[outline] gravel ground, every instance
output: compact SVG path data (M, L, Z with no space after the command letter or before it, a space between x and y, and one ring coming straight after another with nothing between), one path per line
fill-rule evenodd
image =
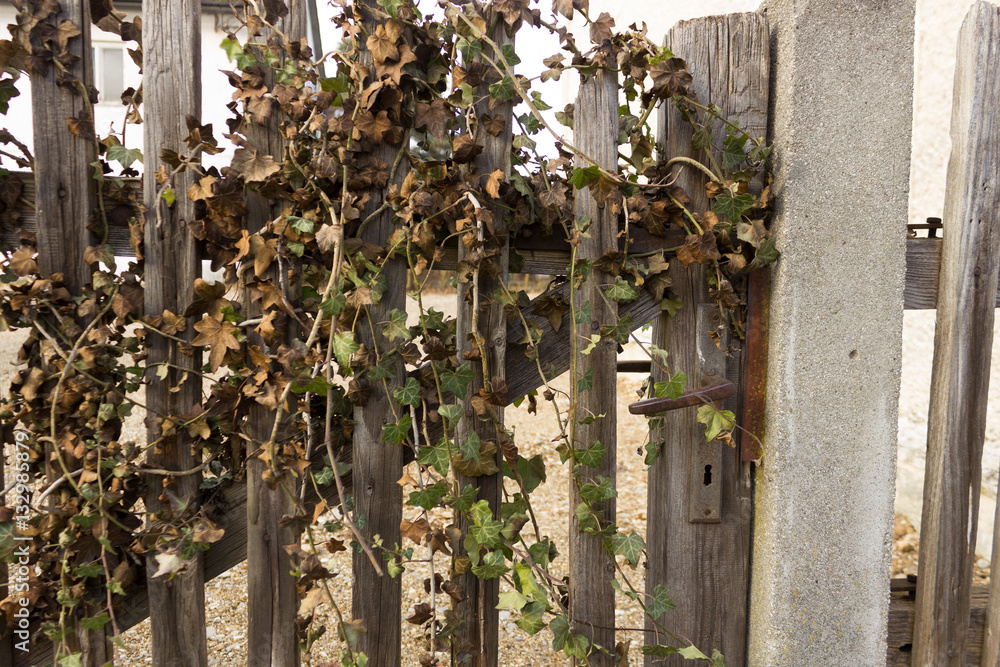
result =
M563 556L557 559L553 573L558 577L565 575L566 534L569 509L566 494L568 474L552 443L551 406L541 402L538 416L528 415L527 404L507 410L507 424L515 428L520 451L527 457L542 453L549 479L532 495L541 530L553 537ZM922 466L933 337L933 312L907 312L904 334L903 385L901 395L899 445L899 461ZM627 404L635 400L635 392L643 378L638 375L621 375L618 380L618 523L623 529L646 533L645 473L641 458L636 452L646 439L646 424L642 418L628 414ZM246 563L241 564L206 585L207 632L210 663L226 667L246 664ZM516 628L507 612L501 612L500 662L504 665L562 665L565 661L551 652L551 634L546 630L533 637ZM892 576L916 573L919 538L911 523L916 518L897 515L892 563ZM148 620L124 633L125 650L120 651L116 664L130 667L151 664ZM350 559L345 552L330 558L321 548L322 559L329 569L340 574L331 583L340 610L349 614L351 593ZM413 563L403 575L404 604L400 619L410 616L414 604L426 601L423 582L430 574L428 563ZM313 665L334 662L338 645L335 636L335 615L328 605L321 605L319 623L327 626L328 632L317 641L310 655ZM984 486L995 488L1000 447L1000 414L991 406L984 466ZM0 386L8 388L12 376L14 360L21 334L0 334ZM418 665L418 657L428 649L420 628L403 622L403 665ZM624 598L618 599L616 618L620 627L641 628L642 615ZM425 307L434 307L449 314L454 313L453 296L434 293L425 299ZM641 632L619 633L619 640L633 640L629 665L641 665ZM124 438L143 439L142 415L136 414L126 423ZM987 581L988 562L981 559L976 570L977 581ZM446 557L439 553L434 566L439 573L447 567ZM642 352L630 344L624 356L639 359ZM450 519L444 513L431 518L444 526ZM565 376L554 381L557 388L569 389ZM634 583L642 590L641 571L635 571Z

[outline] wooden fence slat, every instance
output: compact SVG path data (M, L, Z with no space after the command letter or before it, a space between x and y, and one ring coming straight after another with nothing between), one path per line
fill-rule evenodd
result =
M573 632L584 634L595 647L602 647L589 656L589 664L595 667L609 667L616 663L615 638L614 558L604 547L601 539L580 532L576 509L582 501L579 484L599 483L599 475L615 483L617 463L616 453L617 341L604 337L588 355L578 354L573 363L578 380L592 373L592 388L581 392L571 375L571 397L576 406L576 439L570 446L583 450L597 440L608 450L597 467L582 466L578 480L571 474L569 485L569 608ZM601 69L581 84L575 107L573 139L577 149L605 169L616 173L618 160L618 83L617 72ZM590 191L577 190L575 201L576 219L590 218L589 238L581 238L578 259L595 261L616 244L617 225L609 205L598 205ZM602 325L615 325L618 316L616 303L604 300L603 288L615 281L608 274L595 268L580 289L569 293L576 310L589 302L593 321L572 325L577 337L585 341ZM603 522L615 522L616 502L612 499L591 504ZM590 424L579 423L589 415L597 418ZM576 158L576 166L589 166L589 162Z
M959 35L951 134L952 140L944 214L944 229L928 431L928 440L914 636L914 664L961 665L968 626L972 569L975 550L983 448L997 279L1000 268L1000 178L996 166L1000 161L1000 143L996 135L995 110L1000 102L1000 76L995 65L1000 53L1000 9L980 1L969 10Z
M36 188L35 201L40 272L44 275L57 272L63 272L70 292L77 295L90 281L90 271L82 256L93 238L85 225L94 211L96 200L96 182L91 176L92 164L97 158L96 145L90 137L70 134L66 118L84 116L93 116L87 101L80 91L71 91L58 85L55 68L51 66L45 74L31 72L32 108ZM83 84L93 84L90 30L90 0L63 0L61 13L54 23L68 20L83 33L69 40L67 49L81 59L68 69L70 74Z
M649 437L665 444L659 458L649 471L648 487L647 593L664 583L679 607L661 620L665 627L706 651L718 648L725 656L727 665L738 667L744 664L751 518L750 463L742 463L739 450L704 441L704 429L696 420L696 411L683 410L667 413L663 430ZM766 16L751 13L699 19L678 24L668 35L667 44L678 57L684 58L695 75L694 88L701 104L717 104L725 117L734 120L755 137L766 133L769 77L768 30ZM668 351L671 371L685 371L690 387L697 387L705 374L712 372L732 378L739 376L739 354L726 362L712 356L714 345L699 325L700 305L708 300L702 267L683 268L677 260L671 260L672 290L685 304L672 319L663 315L654 322L653 343ZM721 448L717 466L713 465L710 484L720 486L720 507L717 522L690 522L692 486L709 480L700 457L704 448ZM692 129L669 104L661 114L661 136L669 156L691 155ZM695 211L706 208L703 175L684 170L679 182L693 201ZM670 638L659 636L652 622L647 621L646 643L671 642ZM645 665L681 665L684 661L675 655L661 662L649 656ZM663 381L662 371L654 368L654 380ZM723 406L734 410L736 396ZM701 467L701 478L694 474L696 461Z
M35 208L39 257L38 261L41 274L62 273L72 295L81 294L84 286L90 282L90 270L84 259L84 251L94 238L87 228L97 200L91 164L97 160L97 150L93 135L93 112L85 93L94 81L90 39L90 0L64 0L58 13L49 20L55 25L68 20L82 32L68 41L67 50L80 59L69 67L68 75L76 81L76 89L59 85L56 67L50 64L45 73L31 72L32 108L36 184ZM110 626L100 631L88 631L78 627L78 616L72 614L69 621L75 628L67 640L69 650L82 652L82 667L100 667L113 658L111 645L106 639L111 630ZM52 480L61 475L61 470L52 467L52 458L46 461L47 477ZM83 129L77 134L71 133L67 123L68 118L78 118ZM83 608L83 614L89 615L94 612L88 605Z
M184 195L197 176L191 169L174 177L172 187L177 194L175 204L169 207L159 195L160 188L155 175L161 163L159 149L185 150L184 138L189 134L184 116L201 117L201 4L199 0L143 0L143 38L145 106L144 140L145 152L144 177L146 275L145 312L154 316L164 312L183 313L193 295L194 280L201 272L197 242L186 223L195 220L195 204ZM204 667L207 662L202 556L197 556L189 570L168 581L166 577L153 578L158 566L152 555L147 558L147 586L150 608L157 610L151 617L153 667L191 666ZM147 365L149 369L147 435L150 444L160 438L163 428L155 422L156 416L188 414L201 401L200 354L180 355L174 342L151 332ZM182 429L148 451L147 462L150 466L170 470L189 470L198 464L189 436ZM174 478L168 491L182 503L193 507L198 500L200 475L188 475ZM149 476L146 509L152 513L169 510L160 476ZM170 363L166 377L158 381L155 372L160 364ZM193 340L194 329L189 325L184 337Z
M294 474L285 474L277 485L270 486L263 478L270 465L257 456L247 457L246 531L248 640L247 667L296 666L300 660L295 618L299 603L291 556L283 547L300 543L300 533L292 522L282 523L283 517L294 516L299 484ZM270 155L279 165L284 162L286 145L279 128L281 114L274 112L264 125L248 118L246 135L249 143L262 155ZM268 223L281 215L283 203L268 198L253 189L247 189L247 230L251 235L262 231ZM250 440L248 453L270 440L277 411L255 402L248 411L245 433ZM295 290L299 283L300 265L275 261L262 276L248 272L243 276L280 285L284 277L290 303L296 304ZM275 28L295 40L305 37L307 29L307 0L287 0L288 14L277 21ZM251 298L251 291L244 283L241 290L245 317L256 318L263 316L262 301ZM278 348L268 346L256 329L248 329L247 344L273 355ZM294 415L286 412L278 431L278 440L283 441L294 429ZM291 344L302 334L290 317L283 343ZM264 85L270 90L275 82L274 68L264 67ZM266 27L252 42L265 43L271 31ZM248 13L255 12L248 6Z
M471 364L477 374L469 386L463 404L464 413L456 428L456 441L464 441L474 432L482 442L500 443L504 432L504 407L487 405L491 419L480 418L472 407L472 398L490 382L503 381L506 375L507 325L502 305L492 300L494 291L507 284L509 248L505 241L494 259L500 270L496 277L478 271L478 285L471 282L459 285L457 297L456 345L458 358L482 345L482 359ZM456 578L465 590L465 599L454 606L461 623L454 636L452 650L454 666L496 667L498 663L499 633L499 578L481 580L470 570ZM484 114L500 115L504 120L504 130L496 135L487 132L482 121L478 123L475 141L484 148L474 162L475 170L485 176L498 169L507 177L511 172L512 102L506 102L491 110L487 81L480 85L476 115L481 119ZM463 488L470 485L478 488L478 500L487 500L495 518L499 518L503 487L502 474L497 473L478 477L456 474L456 481ZM490 20L495 22L491 38L500 46L514 43L513 37L508 37L502 14L498 13ZM464 538L471 526L462 512L456 512L456 523L463 537L453 544L455 556L465 555ZM505 207L493 204L489 209L498 230L505 228ZM469 251L463 243L458 243L458 261L463 260ZM498 57L490 46L484 44L485 55L494 59ZM480 305L478 317L474 315L474 305ZM497 462L502 460L499 450L494 456ZM475 289L479 292L474 300L470 292ZM469 340L468 331L479 340Z
M400 525L402 518L402 487L397 484L402 474L403 448L382 442L382 426L398 420L394 414L401 406L394 401L392 394L406 379L405 363L399 354L393 354L390 366L393 376L384 383L374 384L366 406L354 408L356 425L353 436L353 472L355 509L368 521L361 531L366 541L378 535L390 550L400 541ZM380 576L363 552L353 555L352 611L354 619L362 621L366 630L359 639L360 650L369 658L369 664L390 667L401 663L401 577L390 578L384 569ZM391 310L405 310L406 263L398 257L387 260L382 271L390 287L377 305L369 306L359 319L357 338L369 351L377 351L380 359L395 346L381 333L382 325L389 320ZM366 224L360 237L364 240L383 247L396 227L393 212L389 209ZM364 13L364 26L368 34L374 34L377 23L373 11L381 12L375 0L365 0L356 7ZM405 147L382 143L372 151L371 158L393 166L398 152ZM363 218L380 208L385 199L386 189L376 187L369 190L370 198L362 214ZM371 52L363 48L360 61L374 74L366 79L366 84L373 83L375 68ZM405 169L390 174L389 183L401 184Z

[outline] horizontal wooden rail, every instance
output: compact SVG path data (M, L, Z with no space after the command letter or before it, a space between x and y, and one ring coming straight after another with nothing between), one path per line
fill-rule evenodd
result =
M523 266L515 266L517 273L545 275L565 274L569 261L569 250L562 229L555 229L547 235L540 225L536 224L521 229L511 245L523 259ZM0 242L7 248L20 246L19 233L24 232L34 234L37 229L34 208L35 188L32 173L16 171L13 176L21 179L23 186L22 193L15 207L17 223L0 229ZM105 197L104 208L108 223L108 243L118 257L131 257L134 253L129 243L129 219L138 214L132 206ZM628 228L628 251L633 254L646 253L678 247L684 243L684 233L681 229L671 230L664 236L654 236L643 229L633 225ZM433 267L444 270L455 270L457 262L457 239L452 238L444 249L444 258ZM139 187L136 179L124 179L126 190ZM619 234L619 250L625 250L625 234Z
M915 582L904 579L891 579L891 597L888 618L888 645L886 664L891 667L912 665L912 652L914 621L916 612L914 594L916 587ZM980 665L989 589L988 585L973 585L971 592L971 607L968 632L965 643L964 656L960 663L966 665Z

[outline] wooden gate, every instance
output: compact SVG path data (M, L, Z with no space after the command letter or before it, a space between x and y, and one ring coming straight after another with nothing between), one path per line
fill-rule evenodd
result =
M726 329L713 319L702 271L675 263L670 270L674 288L686 307L669 319L648 290L615 310L595 308L593 326L610 325L628 313L635 329L653 321L655 342L689 375L692 387L711 375L729 379L742 390L723 404L751 428L734 449L707 444L691 409L670 413L650 438L663 444L663 455L650 471L647 591L664 584L681 603L665 622L672 632L704 648L721 648L730 666L744 665L749 571L752 461L760 455L767 289L762 276L753 279L747 344L711 338ZM262 481L263 466L250 462L247 480L222 491L228 509L224 535L186 573L168 582L153 577L154 561L115 613L121 631L148 617L152 621L154 664L206 665L204 582L249 558L249 660L252 665L296 665L299 659L294 626L298 599L285 546L299 538L280 521L290 510L286 496ZM192 128L183 118L200 116L200 2L196 0L146 0L144 4L145 144L149 149L140 199L145 205L146 312L183 312L200 270L199 249L186 224L197 217L193 202L181 196L169 207L156 171L175 169L152 152L159 146L180 146ZM36 232L42 272L63 271L76 291L89 279L83 251L96 240L84 222L99 205L89 167L96 159L93 142L67 134L65 119L85 113L80 98L57 86L53 74L32 76L36 159L34 175L23 175L23 200L34 204L18 209L23 230ZM758 137L767 130L769 35L764 15L748 14L685 22L669 33L667 45L704 77L693 84L699 98ZM400 535L403 449L382 443L382 427L391 409L374 396L355 412L353 497L367 520L362 537ZM501 378L511 400L538 388L541 378L519 343L541 299L522 309L524 318L506 323L499 304L475 317L462 289L459 294L459 355L472 340L489 341L489 378L479 370L473 388ZM579 631L605 647L615 647L614 593L608 575L612 559L596 540L570 530L570 610ZM359 644L374 666L400 663L400 580L389 578L359 552L354 559L354 614L367 628ZM574 141L609 170L617 168L618 85L613 72L601 72L584 83L577 101ZM463 581L468 598L456 608L464 624L455 641L455 664L497 665L497 581L481 581L469 574ZM593 220L591 239L579 248L581 258L596 259L610 246L641 256L683 245L683 232L654 236L636 227L628 230L582 190L577 194L577 214ZM596 474L615 479L615 345L602 343L597 352L577 361L593 371L595 386L587 396L592 414L609 413L586 428L585 441L600 440L609 451ZM198 465L184 436L149 459L150 466L182 475L150 474L146 506L152 510L162 505L161 479L173 478L173 493L184 502L198 503ZM523 259L522 272L548 275L565 272L570 256L568 240L534 231L493 250L504 258L512 247ZM183 413L200 391L192 379L201 362L197 356L173 361L164 382L149 386L149 407L168 414ZM589 338L591 323L574 323L567 312L558 328L544 316L533 320L543 332L538 353L553 374L564 373L572 364L569 341L575 329ZM62 19L82 30L67 42L79 59L74 73L81 82L90 81L88 0L63 0ZM477 159L481 171L510 173L511 112L500 132L475 138L485 148ZM662 110L660 136L670 155L700 157L677 110ZM106 199L107 240L122 257L131 254L129 221L138 211ZM52 644L38 640L28 652L12 651L11 636L0 644L0 662L18 667L52 662ZM385 194L373 191L368 210L377 212L360 237L380 244L393 229L393 213L380 205ZM405 277L390 259L390 289L371 315L383 321L403 306ZM105 633L77 629L85 666L103 664L112 655ZM261 154L281 156L286 148L276 122L256 125L249 139ZM281 29L294 37L305 35L305 0L290 0ZM248 195L248 227L258 229L276 214L263 196ZM467 479L497 513L502 483L495 475ZM251 412L245 429L258 441L266 441L274 413L262 409ZM679 183L695 198L704 199L705 180L697 171L685 170ZM438 268L455 269L467 250L453 240ZM169 345L150 349L149 365L171 359ZM489 295L506 275L479 281L480 294ZM592 656L591 665L612 665L614 653ZM181 193L194 185L189 172L173 185ZM566 299L568 283L542 296ZM495 424L478 435L484 440L498 440ZM647 643L657 643L657 630L647 626ZM463 419L464 432L486 427ZM257 307L244 291L244 313ZM386 342L373 331L368 346ZM612 518L614 502L600 506ZM316 500L314 489L305 489L304 498ZM150 440L159 436L158 426L150 426Z

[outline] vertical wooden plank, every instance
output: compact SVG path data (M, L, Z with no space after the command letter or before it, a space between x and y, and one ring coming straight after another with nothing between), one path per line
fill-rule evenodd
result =
M388 364L394 375L385 382L372 383L370 398L365 406L355 408L354 416L356 423L353 439L353 486L356 511L368 520L361 531L366 541L378 534L389 548L400 542L400 523L402 519L402 487L396 483L401 478L403 462L402 447L382 442L382 426L398 420L394 414L400 407L392 397L393 391L401 386L406 377L404 362L398 353L393 352ZM362 621L366 630L359 639L360 649L367 655L370 665L399 665L401 658L401 578L377 573L365 554L354 553L353 560L352 612L355 619ZM377 305L370 306L358 319L356 339L381 360L395 348L392 342L381 334L382 324L388 321L391 310L405 310L406 262L397 256L385 262L382 272L390 287ZM361 234L362 240L384 247L396 228L393 211L386 210L367 223ZM375 0L365 0L357 9L364 13L364 26L368 35L374 34L378 21L372 12L382 13ZM392 166L402 146L381 143L371 153L371 157ZM379 209L385 200L386 189L374 187L368 191L370 198L361 215L362 220ZM374 61L370 51L363 49L360 63L372 72L365 80L365 86L381 85L376 79ZM406 172L406 159L396 174L390 174L389 183L401 183L400 175ZM370 110L374 114L380 110L377 106ZM389 109L390 119L396 112Z
M85 227L96 203L96 182L92 177L92 164L97 158L93 132L92 110L81 91L59 86L57 70L51 64L45 74L31 72L33 134L34 138L36 197L35 201L38 230L39 267L42 274L63 273L70 292L77 295L90 279L89 268L83 260L84 251L91 241L91 235ZM62 0L62 11L49 19L55 26L67 19L83 33L68 40L67 50L81 59L68 68L68 74L82 85L93 84L93 71L91 53L89 0ZM74 136L68 129L67 118L78 118L82 115L90 118L89 131Z
M35 205L40 271L42 275L61 273L71 294L79 294L90 281L90 270L83 257L86 248L92 241L92 235L86 228L95 207L97 193L91 165L97 158L92 109L85 92L94 83L90 31L90 0L64 0L54 14L46 19L54 26L69 20L82 34L68 40L66 50L79 58L63 75L51 62L44 73L32 72L31 77L36 194ZM86 631L78 627L68 641L70 650L82 652L83 667L97 667L112 659L113 653L106 637L106 631ZM67 122L70 117L80 122L78 134L71 133ZM61 474L47 462L47 475L51 481ZM83 613L88 614L93 610L86 608Z
M591 654L589 664L595 667L609 667L615 663L615 604L612 583L615 571L613 557L604 547L601 540L580 532L576 509L582 501L578 484L597 483L598 476L616 481L616 445L617 341L604 337L588 355L577 354L573 364L578 379L592 372L592 389L581 393L571 374L571 397L577 408L575 449L585 449L597 440L607 449L598 467L581 466L578 478L570 476L569 583L569 607L573 632L584 634L591 643L604 648ZM575 106L573 138L577 148L603 168L617 172L618 84L616 72L600 69L581 85ZM577 190L575 194L575 214L578 221L585 217L590 219L589 238L581 237L577 259L594 261L616 246L618 226L610 206L599 206L589 191ZM581 289L570 292L575 310L590 304L592 321L574 325L577 338L586 341L602 325L614 325L617 320L617 305L603 298L602 289L614 281L607 273L594 269ZM615 522L616 502L612 499L592 505L594 511L601 514L601 522ZM590 415L598 418L586 425L579 422ZM591 166L577 157L576 166Z
M499 443L504 435L504 407L487 404L490 416L485 419L476 416L470 400L489 382L505 381L507 325L502 306L493 301L494 290L507 283L509 248L505 238L502 244L486 243L491 250L495 246L499 253L492 258L501 272L494 277L480 271L478 288L471 283L459 284L458 297L456 349L460 361L466 352L480 345L465 334L474 330L472 289L478 289L478 327L475 332L485 354L479 362L472 362L477 375L470 385L463 403L464 413L456 428L456 439L461 442L475 432L482 442ZM465 590L466 598L455 606L463 625L455 633L453 645L453 664L462 666L494 667L498 664L499 620L498 611L499 579L481 580L470 571L457 578ZM488 83L482 83L479 92L481 99L475 111L480 120L475 139L484 149L474 162L475 170L484 178L498 168L508 177L511 169L512 103L504 103L491 110L489 106ZM470 484L478 488L478 499L487 501L498 519L502 492L502 476L498 473L474 478L456 475L458 482L463 488ZM513 44L513 37L507 37L502 16L498 14L492 20L497 22L491 37L498 45ZM504 117L504 130L495 136L486 131L482 119L487 113ZM488 208L499 234L506 235L505 208L494 204ZM456 522L464 536L470 526L463 513L457 513ZM458 245L458 260L462 261L470 250L461 241ZM487 57L497 58L491 46L483 44ZM465 556L463 539L455 547ZM501 458L499 450L495 456L499 466Z
M995 109L1000 102L1000 76L995 65L1000 55L1000 12L995 5L977 1L967 15L959 34L951 133L952 143L943 220L944 230L928 426L928 441L914 635L914 665L962 665L963 648L969 621L971 576L975 551L980 485L995 299L1000 265L1000 173L1000 146L996 133Z
M294 524L281 524L282 517L294 515L299 482L292 473L283 475L277 485L268 485L264 478L271 465L255 456L247 459L247 523L248 667L297 666L300 660L295 618L298 607L298 596L291 557L283 547L299 543L300 535ZM278 125L284 120L272 98L272 112L263 124L248 114L246 134L249 143L261 155L270 155L278 165L285 160L285 144ZM282 214L283 203L266 197L250 188L247 192L247 229L250 234L257 234ZM244 280L268 281L277 287L283 283L288 287L287 299L293 304L297 302L296 290L300 287L300 264L274 262L262 275L254 275L252 270L244 274ZM256 403L250 407L244 431L252 443L251 450L270 440L276 414L275 410ZM286 0L288 14L276 22L275 28L293 41L305 37L307 29L307 0ZM244 311L248 318L261 318L263 300L250 298L250 289L244 284L242 288ZM278 347L269 347L255 328L247 331L247 344L274 356ZM294 429L294 415L286 411L278 432L278 441L284 441ZM302 334L289 317L284 343L290 344ZM264 85L270 90L275 82L273 68L264 65ZM271 31L266 27L252 42L265 44Z
M171 207L160 197L156 171L161 167L160 149L188 152L183 140L188 134L185 115L201 118L201 4L199 0L143 0L143 32L145 111L144 136L144 178L146 275L145 312L153 316L164 312L183 313L193 295L193 284L201 269L195 237L189 232L189 223L195 219L195 204L184 195L197 176L190 170L175 176L171 187L179 194ZM152 555L147 560L147 585L151 618L153 667L206 666L204 584L201 555L197 556L190 569L168 581L165 577L153 578L158 566ZM147 365L170 364L166 377L160 380L151 371L147 391L147 436L150 443L161 437L164 430L154 415L187 415L201 401L200 354L182 355L174 342L150 332ZM199 475L171 478L150 475L145 503L148 513L171 511L166 489L182 504L193 507L198 500ZM185 471L198 465L188 435L182 428L148 451L147 462L151 467ZM193 339L193 322L189 322L184 338ZM169 174L172 167L163 165Z
M666 585L679 607L661 620L665 627L706 651L720 649L731 667L744 666L749 576L751 464L741 462L739 452L719 443L705 444L704 427L696 422L696 410L678 410L666 414L663 428L649 437L663 443L661 456L649 471L647 508L648 522L646 591L652 592L657 584ZM667 44L676 55L686 60L695 79L693 85L701 104L718 104L726 118L734 120L754 136L765 136L767 123L769 60L767 22L763 15L752 13L698 19L678 24L668 33ZM690 387L697 387L702 377L711 372L734 379L742 365L738 354L724 362L714 356L715 345L705 334L706 316L698 317L707 297L703 266L693 265L687 270L675 259L670 266L674 292L685 304L672 319L662 314L653 324L653 343L668 351L672 371L685 371ZM691 485L705 482L703 463L700 477L692 472L706 448L718 448L718 468L713 464L710 485L720 485L719 518L705 517L715 522L691 522ZM699 156L691 150L692 129L670 104L661 111L661 136L668 156ZM703 175L685 168L678 179L696 210L706 210ZM659 636L654 625L647 620L646 643L671 642L671 638ZM681 665L684 659L673 656L655 664ZM735 412L737 397L728 399L722 406ZM654 368L654 381L664 381L660 371ZM654 658L648 656L645 665L654 665Z

